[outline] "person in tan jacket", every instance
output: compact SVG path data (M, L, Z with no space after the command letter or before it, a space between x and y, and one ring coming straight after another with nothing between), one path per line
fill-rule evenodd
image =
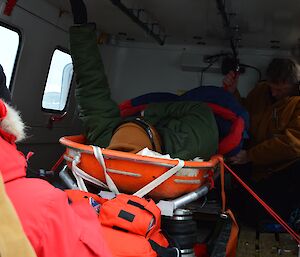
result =
M289 59L281 58L274 58L268 66L266 73L267 80L258 83L246 98L241 98L237 89L238 76L231 72L224 78L224 84L229 85L228 90L239 98L249 112L250 118L250 138L248 147L240 152L229 160L232 164L239 165L247 164L251 166L251 173L247 181L261 197L267 201L274 209L279 211L283 216L288 215L292 208L292 202L300 208L299 202L300 190L300 107L299 84L299 71L296 63ZM243 169L240 169L240 173L243 173Z
M0 174L0 211L1 209L0 216L0 257L15 257L19 256L26 257L37 257L33 249L24 232L21 224L13 206L5 192L2 176Z

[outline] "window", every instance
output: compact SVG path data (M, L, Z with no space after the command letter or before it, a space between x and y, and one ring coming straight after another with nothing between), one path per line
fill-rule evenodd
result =
M65 110L72 78L73 73L73 69L72 60L70 55L58 49L56 49L53 54L48 75L44 92L42 103L42 108L47 111L52 112L52 111L57 112L57 111L61 112Z
M14 28L5 27L7 26L1 23L0 24L0 39L1 37L0 44L0 63L2 66L6 75L6 84L8 88L10 85L14 68L15 62L19 47L20 39L20 33L13 29Z

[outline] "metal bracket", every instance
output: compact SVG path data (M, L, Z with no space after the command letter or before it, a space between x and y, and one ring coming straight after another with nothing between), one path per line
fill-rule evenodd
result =
M166 34L162 31L164 31L160 25L156 22L155 21L151 21L147 22L148 19L151 20L149 14L143 9L131 9L122 4L120 0L111 0L112 3L117 7L125 14L135 23L141 27L144 31L155 39L160 45L164 45L166 37ZM143 19L142 14L144 15L146 19Z

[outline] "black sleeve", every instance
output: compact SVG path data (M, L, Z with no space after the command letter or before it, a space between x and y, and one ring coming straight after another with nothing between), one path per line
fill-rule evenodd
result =
M11 97L10 92L6 85L6 77L3 70L2 66L0 64L0 98L4 100L7 103L11 104Z

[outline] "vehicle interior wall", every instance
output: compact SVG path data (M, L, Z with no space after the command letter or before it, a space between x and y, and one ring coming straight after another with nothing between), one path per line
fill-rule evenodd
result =
M1 13L0 17L2 21L20 30L21 34L21 45L19 55L16 61L15 70L10 88L12 95L13 102L21 113L27 127L27 139L19 144L19 148L25 153L31 151L35 153L30 162L33 169L44 168L49 169L63 151L57 140L63 135L80 132L80 125L75 114L76 111L74 97L70 97L67 114L61 121L54 124L52 130L47 127L51 113L43 112L41 104L44 90L53 51L58 46L68 50L68 36L67 31L52 23L51 14L56 13L56 9L41 1L20 1L20 3L15 7L11 16L6 16ZM6 1L2 1L2 11ZM70 95L74 95L74 86Z
M67 114L60 122L55 123L52 129L47 128L50 114L43 112L41 108L41 101L53 51L58 46L68 49L68 28L72 23L70 12L60 13L58 8L47 1L36 1L32 0L18 1L11 16L4 16L2 12L6 1L0 0L1 14L0 20L20 29L22 33L22 45L16 66L11 88L14 103L21 112L28 128L28 139L19 145L23 151L31 150L37 154L32 159L31 164L34 169L41 168L49 169L63 151L58 141L61 136L80 133L81 129L80 123L77 117L76 104L74 97L74 81L71 89ZM202 61L205 56L230 51L227 44L211 46L184 44L168 44L161 46L154 42L131 42L127 40L116 40L112 38L107 44L99 46L102 54L106 71L111 88L113 97L117 102L149 92L167 92L180 93L201 85L201 71L208 65L202 63L188 70L184 70L184 57L189 56ZM276 56L289 56L289 51L276 49L258 48L239 48L239 58L242 63L255 66L263 72L270 60ZM217 62L212 68L203 73L202 85L211 85L222 86L221 63ZM256 82L258 78L257 72L251 69L247 69L241 76L239 85L242 95L246 95Z
M119 46L101 46L101 51L104 57L105 64L111 85L112 95L116 101L120 101L146 93L153 92L171 92L177 94L201 85L201 70L209 65L201 62L196 63L192 63L188 66L185 56L192 57L202 61L205 56L231 51L230 49L222 47L204 47L198 48L189 46L173 45L159 46L155 45L133 43L129 44L125 44L120 43ZM257 67L264 75L264 71L272 58L277 57L289 56L289 51L283 51L264 49L242 49L239 56L241 63ZM212 68L203 73L203 78L202 85L207 85L222 86L222 80L224 76L221 72L221 60L219 60ZM247 68L245 72L240 77L239 88L242 95L245 96L256 83L259 77L257 72L253 69ZM116 52L113 54L115 59L110 65L106 65L108 62L110 51ZM188 71L185 67L189 68Z

